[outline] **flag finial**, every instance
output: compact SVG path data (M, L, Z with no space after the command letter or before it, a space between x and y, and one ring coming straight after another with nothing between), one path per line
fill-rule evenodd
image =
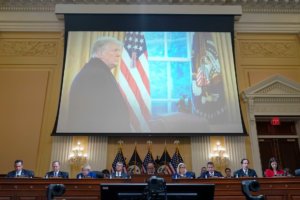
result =
M120 149L124 143L124 141L123 140L119 140L118 142Z

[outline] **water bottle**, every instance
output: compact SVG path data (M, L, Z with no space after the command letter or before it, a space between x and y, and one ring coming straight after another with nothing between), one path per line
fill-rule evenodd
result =
M80 174L78 178L81 179L82 178Z
M236 178L239 178L238 175L239 174L236 174Z
M109 178L110 179L112 179L112 175L110 173Z
M205 175L205 179L207 179L207 175Z

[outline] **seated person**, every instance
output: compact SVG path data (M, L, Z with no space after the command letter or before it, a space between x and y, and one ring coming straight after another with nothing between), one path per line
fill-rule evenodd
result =
M201 168L200 174L201 174L207 171L206 167L205 166Z
M284 168L284 175L289 177L293 176L292 173L291 173L289 168Z
M300 176L300 169L296 169L295 172L295 176Z
M233 178L233 177L231 173L231 169L230 168L226 168L225 170L225 174L224 178Z
M124 166L122 162L117 162L116 165L116 171L111 174L111 177L114 178L128 178L128 177L127 173L123 172L123 168Z
M156 175L156 173L155 164L153 162L149 162L147 165L146 172L147 175Z
M210 161L210 162L207 163L207 171L202 173L199 178L212 178L223 177L223 175L219 172L214 169L214 163Z
M280 169L279 168L278 162L277 162L276 158L272 157L271 159L270 157L269 164L269 168L265 170L264 175L267 177L282 176L284 176L284 171Z
M91 166L89 164L85 164L82 168L81 173L77 174L77 179L92 178L97 178L95 173L91 171Z
M34 175L33 171L29 170L23 169L23 161L21 160L15 160L14 165L15 170L8 173L7 176L7 177L11 178L18 177L22 177L33 178L34 176Z
M67 178L65 179L69 178L69 174L66 172L60 171L60 162L58 161L53 161L52 164L52 171L46 173L45 178Z
M256 171L252 169L251 170L248 166L249 164L249 160L245 158L244 157L241 161L242 168L238 170L234 173L234 177L238 178L241 177L257 177Z
M186 166L184 163L179 163L177 167L177 168L176 172L177 171L172 177L173 179L182 178L195 178L195 174L193 172L187 171Z
M103 171L102 169L102 172L104 176L104 178L109 178L110 176L110 171L108 169L104 169Z

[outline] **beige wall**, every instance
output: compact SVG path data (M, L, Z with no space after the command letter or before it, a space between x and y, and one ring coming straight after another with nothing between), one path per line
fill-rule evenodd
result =
M48 168L50 159L51 147L51 133L56 114L62 66L63 44L63 35L60 33L44 33L0 32L0 96L0 121L1 133L0 148L1 146L0 157L1 162L0 169L0 173L5 173L12 168L12 164L15 159L24 159L26 168L34 169L38 175L43 171Z
M56 116L61 79L63 48L63 34L59 32L45 33L33 32L29 33L15 32L1 32L0 37L0 125L1 129L0 152L0 173L5 173L12 168L12 162L18 158L24 159L26 168L34 169L38 175L42 175L48 170L51 153L51 133ZM300 83L300 40L298 34L257 34L237 33L235 36L237 79L240 93L246 88L274 74L279 73ZM107 167L112 163L118 146L117 141L121 139L125 142L123 146L125 156L129 160L136 142L138 151L143 160L146 153L146 143L149 138L142 138L122 137L124 138L109 138L108 144ZM180 151L187 165L191 167L191 150L189 137L175 138L155 137L151 139L153 143L152 150L154 156L162 154L166 140L168 152L172 155L175 147L173 143L176 138L180 140ZM247 126L247 116L245 104L241 101L243 116ZM249 138L246 142L247 155L251 158ZM212 137L212 145L218 140L224 141L223 137Z
M254 33L237 33L235 36L235 48L238 88L240 92L273 75L280 74L290 79L300 83L300 39L299 34L282 34L262 33L258 34ZM240 98L241 107L244 120L247 130L249 130L246 107L245 103ZM251 161L252 160L250 139L247 136L246 143L246 151Z

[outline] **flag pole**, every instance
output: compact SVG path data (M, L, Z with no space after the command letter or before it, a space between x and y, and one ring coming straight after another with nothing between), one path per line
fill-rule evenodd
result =
M135 148L134 152L135 150L134 155L135 153L134 157L135 155L134 160L135 158L134 163L134 172L133 172L135 175L137 162L136 160L137 152L137 143L135 140Z

